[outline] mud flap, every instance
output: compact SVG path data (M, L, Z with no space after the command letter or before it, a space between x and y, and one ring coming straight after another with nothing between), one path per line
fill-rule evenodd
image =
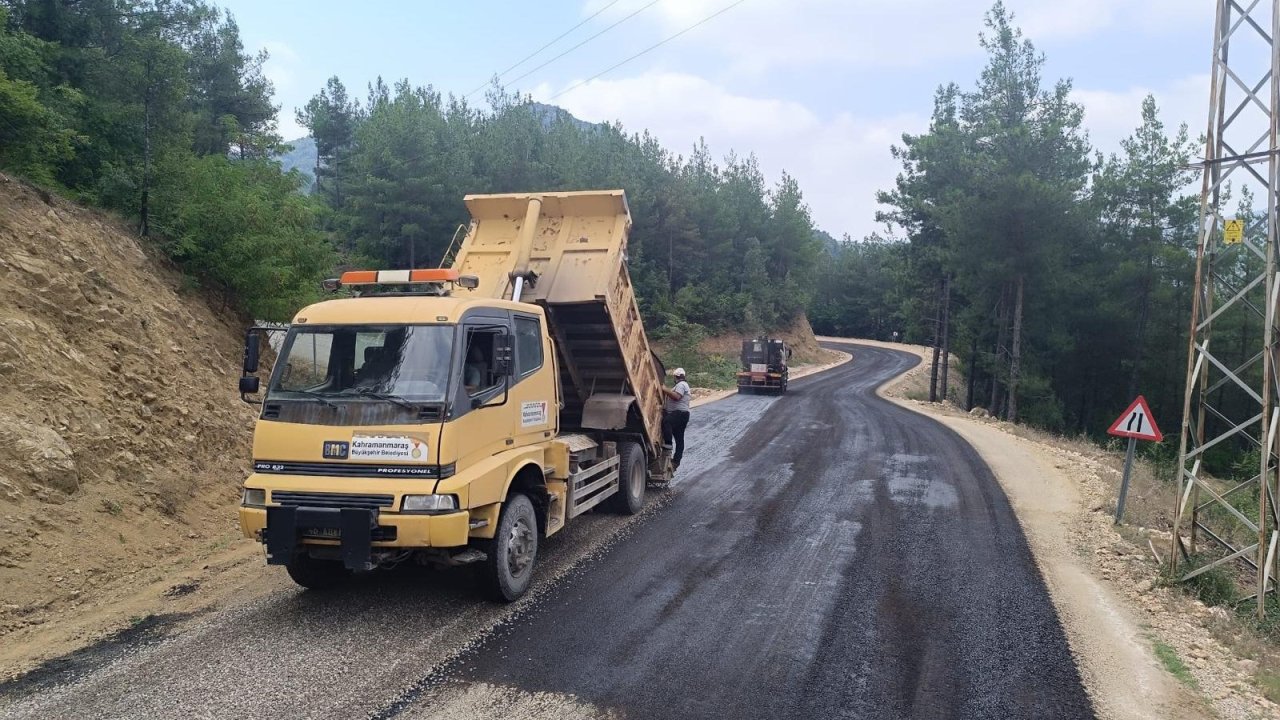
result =
M300 538L300 530L335 530L340 544L340 557L345 567L352 570L368 570L372 568L370 560L373 529L377 527L377 509L349 508L340 509L272 506L267 508L266 547L268 564L287 565L297 550Z

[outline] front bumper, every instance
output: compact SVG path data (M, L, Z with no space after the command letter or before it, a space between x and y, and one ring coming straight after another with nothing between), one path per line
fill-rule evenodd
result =
M295 548L306 545L338 547L340 555L348 567L361 568L367 563L373 548L449 548L467 545L469 532L469 512L465 510L441 514L404 514L360 508L322 508L279 506L273 505L266 508L241 507L239 512L240 526L245 537L263 542L267 547L269 564L287 564Z

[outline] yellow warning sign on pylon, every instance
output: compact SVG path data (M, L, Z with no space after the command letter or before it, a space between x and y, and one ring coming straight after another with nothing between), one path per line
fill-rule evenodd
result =
M1244 229L1242 220L1237 219L1231 219L1226 222L1224 228L1224 242L1227 244L1240 244L1243 240L1243 233Z

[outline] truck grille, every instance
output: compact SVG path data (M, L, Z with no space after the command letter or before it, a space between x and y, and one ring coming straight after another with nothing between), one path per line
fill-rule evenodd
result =
M330 508L358 508L373 509L393 506L395 496L383 494L357 494L274 491L271 494L271 501L284 506Z

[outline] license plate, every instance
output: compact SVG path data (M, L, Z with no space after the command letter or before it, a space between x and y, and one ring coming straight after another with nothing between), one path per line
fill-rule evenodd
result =
M305 536L333 539L340 539L340 529L336 528L308 528L303 531Z

